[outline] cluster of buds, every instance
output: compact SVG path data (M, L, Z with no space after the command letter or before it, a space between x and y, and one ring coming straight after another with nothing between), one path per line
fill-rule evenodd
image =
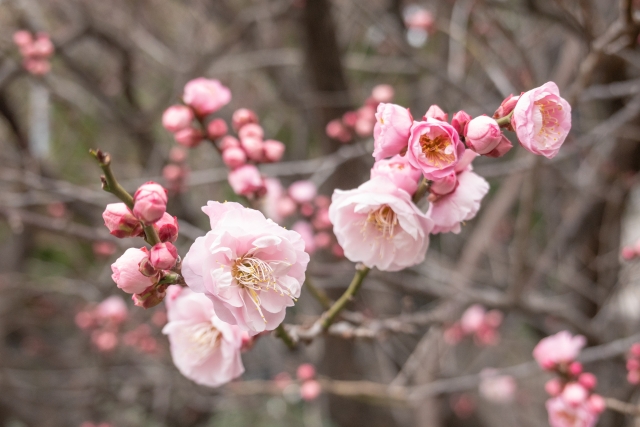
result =
M407 41L411 46L418 47L422 47L427 42L428 36L434 33L436 28L434 17L430 11L416 4L411 4L405 8L403 12L405 25L407 28L407 33L406 35Z
M286 148L282 142L271 139L264 139L264 132L255 113L249 109L243 108L236 110L232 117L232 126L238 137L230 135L227 123L221 118L214 118L205 124L205 117L219 110L231 101L231 91L217 80L198 78L185 84L183 99L184 104L171 106L164 112L162 121L164 128L173 133L177 143L192 148L197 146L205 139L211 140L221 154L222 160L230 170L228 178L229 183L236 194L252 198L262 197L266 191L264 179L255 165L262 163L278 162L282 157ZM174 166L169 169L169 175L181 177L180 171Z
M455 345L462 341L466 336L472 336L476 345L481 346L486 346L495 345L499 342L500 336L498 331L503 319L503 313L497 310L492 310L488 311L480 305L476 304L469 307L462 315L461 319L445 330L444 335L444 339L451 345Z
M75 322L78 327L89 333L93 344L99 351L107 352L112 350L118 345L118 333L122 325L128 316L127 306L122 298L118 296L110 296L96 306L91 306L81 310L75 316Z
M301 365L297 368L296 375L298 381L294 381L287 372L281 372L274 377L274 381L277 387L281 389L286 400L294 403L301 400L308 401L312 401L318 398L322 391L321 385L316 379L316 372L315 368L312 364L306 363Z
M14 33L13 38L14 43L18 46L21 55L23 59L23 67L31 74L40 76L48 73L51 69L50 58L53 54L55 49L47 33L40 32L35 35L25 30L21 30Z
M533 356L542 368L557 375L546 383L545 390L551 397L546 404L549 415L549 421L552 427L564 427L578 424L567 424L566 420L582 420L581 426L589 427L594 425L605 408L604 398L593 392L597 384L597 379L593 374L583 371L582 364L576 360L586 341L583 336L572 336L568 331L563 331L541 340L534 349Z
M636 385L640 384L640 343L636 343L632 345L627 357L626 367L628 372L627 375L627 379L630 384Z
M177 240L179 228L177 219L166 212L167 198L167 191L157 183L147 182L136 191L133 197L133 209L129 209L124 203L109 204L103 214L104 221L111 234L119 238L141 236L145 236L144 227L151 227L161 242L154 244L150 250L144 247L139 249L129 248L112 266L112 278L122 290L133 295L133 299L136 305L147 308L157 305L164 297L167 286L179 280L179 256L173 242Z
M361 107L354 111L349 111L344 114L341 119L335 119L330 121L326 126L325 131L327 136L342 143L349 143L356 137L371 137L376 121L375 113L377 108L380 103L387 103L392 101L395 95L394 90L390 85L382 84L374 87L370 95Z
M175 193L182 193L185 189L185 183L190 171L186 162L187 158L187 153L183 147L176 146L171 149L169 156L169 163L165 165L162 171L162 175L170 192Z
M268 216L278 222L298 216L291 229L299 233L305 242L305 252L312 254L319 249L330 249L335 256L342 257L343 253L342 249L331 232L332 225L329 219L328 209L331 203L328 196L317 194L317 187L313 182L306 180L294 181L285 192L280 181L274 178L265 179L267 193L262 202L262 208Z

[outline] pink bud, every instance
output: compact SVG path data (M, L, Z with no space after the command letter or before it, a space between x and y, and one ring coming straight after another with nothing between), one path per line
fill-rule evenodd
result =
M355 127L356 123L358 119L358 113L355 111L349 111L345 113L344 113L342 117L342 122L341 124L339 120L335 120L329 123L336 121L340 124L351 128ZM343 127L340 128L343 129Z
M55 48L49 37L46 33L39 33L36 39L33 43L33 50L34 50L33 54L38 56L42 58L47 58L53 54Z
M577 376L581 374L583 369L582 364L579 362L572 362L569 366L568 370L571 375L573 376Z
M358 119L354 129L357 135L364 137L371 136L375 125L375 120L363 119Z
M105 210L102 215L106 226L109 230L111 235L120 238L138 236L142 235L142 226L140 222L128 208L124 203L113 203L107 205Z
M282 197L277 203L276 207L276 211L278 215L284 218L290 216L296 212L297 206L295 202L291 198L287 197Z
M288 190L290 197L295 201L300 204L312 201L317 193L317 189L316 185L312 182L307 180L300 180L302 181L297 181L292 184L291 185Z
M635 385L640 384L640 372L636 370L632 371L629 371L627 375L627 379L629 383Z
M507 137L503 135L500 142L497 147L490 152L484 155L491 158L496 158L501 157L513 148L511 141Z
M326 124L325 131L328 137L332 138L344 143L350 141L352 137L350 132L346 129L342 122L338 119L335 119ZM354 116L357 121L357 116L354 112ZM356 122L354 120L354 127Z
M253 196L265 191L265 187L264 180L255 166L250 164L246 164L239 167L229 173L228 178L229 183L235 193L240 195L249 196Z
M292 380L290 375L286 372L281 372L277 374L276 374L274 378L273 379L275 384L279 389L283 389L290 385Z
M503 100L500 106L496 111L492 117L496 119L504 117L511 113L514 109L519 99L519 96L514 97L511 93L507 98Z
M285 146L282 142L274 140L265 140L264 143L264 157L267 161L272 162L276 162L280 160L283 155L285 150Z
M451 121L451 125L455 128L459 135L463 135L465 127L470 122L472 118L469 114L462 110L457 112L453 116Z
M33 42L33 38L31 34L31 33L25 30L21 30L16 32L13 34L13 40L16 45L20 47L25 46L32 43Z
M640 369L640 361L637 359L629 359L628 361L627 359L626 366L627 370L636 370Z
M562 392L562 397L568 404L576 406L586 401L589 395L588 391L585 387L578 383L568 383L564 388Z
M178 256L177 250L173 244L169 242L159 243L153 246L150 251L149 258L151 263L156 269L167 270L172 268L175 264L177 260Z
M429 108L425 114L423 119L431 118L442 121L447 122L448 120L448 114L443 111L438 105L433 104Z
M226 135L228 131L228 127L225 121L221 118L217 118L210 121L207 126L207 135L211 140L215 140L222 137Z
M155 306L161 303L166 295L166 286L150 286L145 290L141 293L136 294L132 295L132 300L134 301L134 305L147 309Z
M316 399L321 393L321 386L319 382L315 380L311 380L309 381L305 381L300 388L300 394L302 399L306 401L311 401Z
M107 352L113 350L116 346L118 341L117 337L113 332L107 331L96 331L92 336L92 341L97 348L101 351Z
M232 136L228 135L222 138L219 143L220 148L223 152L229 148L234 147L240 147L240 141L236 138Z
M460 321L462 329L466 333L471 333L476 332L482 325L484 320L485 312L485 308L478 304L474 304L467 309L463 314Z
M318 208L313 220L313 226L318 230L328 229L331 228L332 224L329 217L328 208Z
M629 246L624 246L621 251L621 255L623 259L629 261L633 259L637 256L637 254L634 247Z
M162 117L162 123L164 128L173 133L189 128L194 118L192 109L183 105L173 105L166 109Z
M116 252L116 246L112 242L106 241L97 241L92 244L92 248L94 253L97 257L108 257L112 255Z
M264 142L260 139L256 137L246 137L241 139L241 145L244 150L249 158L253 160L258 162L262 160L264 149Z
M299 380L304 381L310 380L314 378L316 374L316 372L315 368L312 364L306 363L305 364L301 364L297 369L296 375Z
M393 87L387 84L381 84L374 87L371 94L372 98L378 103L388 103L392 101L394 97L394 91Z
M256 114L252 111L246 108L242 108L235 111L232 116L232 125L235 130L239 131L244 125L252 123L258 123L258 119Z
M314 208L312 204L308 202L306 202L301 204L300 207L300 212L303 216L307 217L311 217L312 216L314 212Z
M176 142L186 147L193 148L197 147L201 143L203 139L203 135L201 131L191 127L189 127L178 131L174 134L174 138Z
M160 238L161 242L175 242L178 236L179 230L179 226L177 217L172 216L165 212L161 219L154 224L154 228L155 228Z
M213 80L202 78L198 78L188 82L184 87L183 101L194 110L196 114L202 117L217 111L225 105L229 103L231 99L231 93L229 89L221 84L219 80Z
M554 378L546 382L545 386L545 390L550 396L554 397L558 396L562 392L563 386L562 381L558 378Z
M50 64L48 60L44 59L37 59L27 58L23 63L24 68L30 73L37 76L41 76L47 74L50 70Z
M454 191L457 185L457 177L455 172L453 172L444 178L436 180L434 180L430 188L430 192L436 195L441 196L448 194Z
M578 380L578 382L588 390L590 390L594 389L597 385L597 379L595 375L591 373L585 372L581 374L580 373Z
M158 272L155 267L151 264L151 262L148 257L143 258L138 265L138 269L140 273L146 277L151 278L155 280L158 273Z
M318 232L314 237L315 246L318 248L324 249L328 248L331 243L331 237L329 233L325 232Z
M154 182L150 181L138 188L134 195L134 205L133 214L145 224L151 224L156 222L161 219L166 211L167 199L167 191L160 185Z
M171 162L178 163L182 163L186 161L187 157L187 152L183 147L177 146L173 146L175 147L172 147L169 154L169 158Z
M485 154L489 153L495 149L501 141L502 137L502 133L499 126L495 120L487 116L480 116L471 120L466 127L464 132L466 145L479 154Z
M126 304L120 296L113 295L102 301L96 308L94 312L97 319L106 322L111 322L115 324L120 324L126 320L128 313Z
M94 320L93 316L90 312L86 311L80 311L75 315L74 320L75 324L80 328L84 330L91 328L93 326Z
M151 280L140 273L139 268L139 264L143 259L147 258L147 253L146 249L142 249L130 248L125 251L123 255L114 262L111 267L113 272L112 278L119 288L128 293L138 293L143 291L152 284Z
M238 132L238 136L240 140L250 137L255 138L262 140L264 136L264 131L262 127L258 124L254 123L250 123L243 126Z
M604 399L600 395L596 394L592 394L589 398L588 403L592 411L599 414L600 413L604 412L606 408L606 403Z
M640 357L640 343L634 343L631 347L630 351L632 355L637 356L635 357Z
M246 157L245 151L238 147L232 147L223 151L222 158L223 162L230 168L232 169L236 168L245 164L247 160L247 155Z

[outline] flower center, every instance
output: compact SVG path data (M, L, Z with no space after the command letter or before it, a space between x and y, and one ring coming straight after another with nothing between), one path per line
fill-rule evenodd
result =
M233 277L240 288L245 289L265 322L267 322L261 309L261 300L258 291L267 291L272 290L280 293L281 296L287 295L295 300L292 294L285 288L279 285L275 279L273 268L266 262L258 258L251 256L244 256L237 259L231 267L231 272Z
M372 224L382 235L382 237L389 238L393 238L395 229L398 224L397 214L387 205L383 205L376 210L369 213L365 224Z
M571 413L565 410L563 410L557 413L557 417L564 421L562 423L568 426L574 426L578 420L578 418L576 414L575 413Z
M455 159L454 151L449 138L443 135L439 135L432 139L428 134L421 134L419 141L423 153L429 163L438 168L451 164Z
M556 142L561 135L559 116L562 114L562 106L550 99L544 98L534 103L539 113L538 119L540 127L537 134L539 138L543 139L544 146L547 147L551 144L551 141Z
M220 345L221 335L220 331L210 323L204 322L206 323L201 323L191 326L189 332L189 351L196 360L201 361L210 355L212 351Z

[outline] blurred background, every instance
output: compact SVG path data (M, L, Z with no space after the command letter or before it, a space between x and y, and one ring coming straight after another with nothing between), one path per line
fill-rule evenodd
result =
M531 364L531 351L540 338L564 329L585 335L594 347L585 368L599 377L598 393L637 404L638 390L627 383L624 356L640 326L640 286L634 245L640 237L640 120L640 50L638 46L638 2L629 0L281 0L0 0L0 427L108 425L113 426L303 426L307 427L474 426L548 426L543 386L548 377ZM333 333L291 352L277 339L264 335L243 358L247 371L241 380L215 390L198 386L180 375L172 363L162 328L167 319L162 305L149 310L138 309L112 282L110 265L133 241L113 239L101 222L104 206L117 200L100 189L99 170L87 151L98 147L112 154L115 173L128 191L151 179L171 187L169 211L180 218L180 253L210 227L200 208L209 200L237 200L227 182L227 169L207 142L189 151L177 182L166 181L174 140L161 124L163 110L179 101L185 82L200 76L218 79L232 90L233 100L217 115L228 121L240 106L255 110L268 136L286 143L283 161L262 167L264 175L281 179L283 185L309 178L329 197L335 188L351 189L368 179L373 160L371 130L362 129L342 141L327 136L326 124L362 107L376 85L389 84L395 89L394 103L409 107L417 118L433 103L450 113L492 114L504 98L554 80L573 108L573 129L558 157L544 160L516 147L501 159L477 159L474 170L492 184L479 215L459 233L434 236L425 263L400 273L372 272L351 306L345 326L361 333ZM450 340L450 326L474 303L505 315L494 341ZM307 274L333 298L342 294L353 273L353 264L330 250L317 250ZM26 71L12 35L20 29L48 33L55 46L49 72L39 77ZM302 400L295 375L301 363L315 364L324 391L318 398ZM112 295L126 298L127 315L107 326L95 322L96 305ZM306 291L287 315L288 324L310 323L323 309ZM490 389L485 368L507 368L515 384ZM638 426L632 417L607 412L599 426ZM621 247L629 247L627 261L620 258Z

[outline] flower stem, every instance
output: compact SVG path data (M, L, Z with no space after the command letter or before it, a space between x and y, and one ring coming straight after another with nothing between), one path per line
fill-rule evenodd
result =
M331 325L340 312L344 309L346 305L354 296L358 291L361 286L364 279L370 270L370 268L358 263L356 266L356 272L349 286L342 296L324 313L320 321L321 327L325 332Z
M413 203L417 203L426 195L429 190L432 182L423 177L420 182L417 190L412 199Z
M111 168L111 156L107 153L103 152L99 149L95 150L90 150L90 154L96 159L104 174L101 178L102 185L102 189L114 195L123 202L131 210L133 210L134 203L133 198L118 182ZM146 242L153 246L161 241L153 225L143 226Z
M311 294L321 305L323 309L328 310L331 306L333 302L323 290L318 288L312 283L311 279L307 277L305 283L305 287Z
M287 332L284 327L283 324L281 324L274 330L276 337L280 338L291 350L295 349L296 345L292 338L291 337Z
M513 110L512 112L507 115L507 116L497 119L496 120L496 121L500 127L505 127L511 124L511 119L513 115Z

